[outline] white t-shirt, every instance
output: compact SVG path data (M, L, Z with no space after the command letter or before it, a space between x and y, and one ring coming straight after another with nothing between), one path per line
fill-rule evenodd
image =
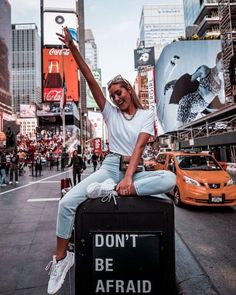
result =
M107 126L108 132L109 147L110 151L123 155L127 155L131 156L136 144L139 133L143 132L154 136L154 116L152 111L148 110L138 109L134 117L130 120L126 120L119 109L111 104L108 100L106 102L103 112L102 113Z

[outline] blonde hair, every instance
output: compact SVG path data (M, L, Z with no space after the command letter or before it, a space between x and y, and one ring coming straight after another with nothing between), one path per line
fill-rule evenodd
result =
M114 79L109 82L108 83L108 90L113 85L119 84L122 87L128 90L131 90L131 98L134 105L137 109L143 109L143 107L138 99L137 95L134 89L131 85L128 80L124 79L121 75L119 75L114 78Z

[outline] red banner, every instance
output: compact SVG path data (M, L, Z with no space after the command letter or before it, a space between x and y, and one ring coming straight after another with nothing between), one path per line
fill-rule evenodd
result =
M94 139L93 140L93 145L94 153L99 154L101 153L102 149L102 142L101 138L96 138Z

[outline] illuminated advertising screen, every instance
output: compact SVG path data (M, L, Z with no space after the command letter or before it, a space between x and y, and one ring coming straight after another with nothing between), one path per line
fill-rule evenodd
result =
M20 117L23 118L31 118L29 117L33 118L36 117L36 106L32 104L20 104Z
M57 38L59 37L55 34L57 33L62 33L63 27L67 26L68 28L74 30L72 31L76 32L78 24L78 20L76 14L77 13L73 13L74 8L70 9L70 12L60 11L60 8L55 8L54 7L52 12L52 7L50 10L45 9L43 16L44 22L43 21L44 29L44 45L59 45L59 46L63 43Z
M38 117L43 116L59 116L61 115L61 111L60 104L59 102L54 102L52 103L42 103L39 107L38 105L37 111L37 115ZM73 105L71 102L67 102L65 108L64 107L65 113L65 115L72 115L73 113Z
M225 105L224 83L223 76L223 67L221 49L221 44L220 40L199 40L197 41L184 41L174 42L166 46L162 52L156 66L157 111L158 119L158 135L178 129L186 124L203 117L213 112L218 110Z
M69 49L51 48L43 48L43 102L50 102L61 101L63 94L63 76L65 81L65 89L66 101L74 101L78 102L79 97L78 88L78 68L71 53Z

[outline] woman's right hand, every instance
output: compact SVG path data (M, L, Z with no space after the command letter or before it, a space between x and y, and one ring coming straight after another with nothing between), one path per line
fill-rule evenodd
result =
M63 27L64 35L57 33L56 33L59 37L58 39L64 43L69 49L73 43L73 40L70 32L68 28L66 26L64 29Z

